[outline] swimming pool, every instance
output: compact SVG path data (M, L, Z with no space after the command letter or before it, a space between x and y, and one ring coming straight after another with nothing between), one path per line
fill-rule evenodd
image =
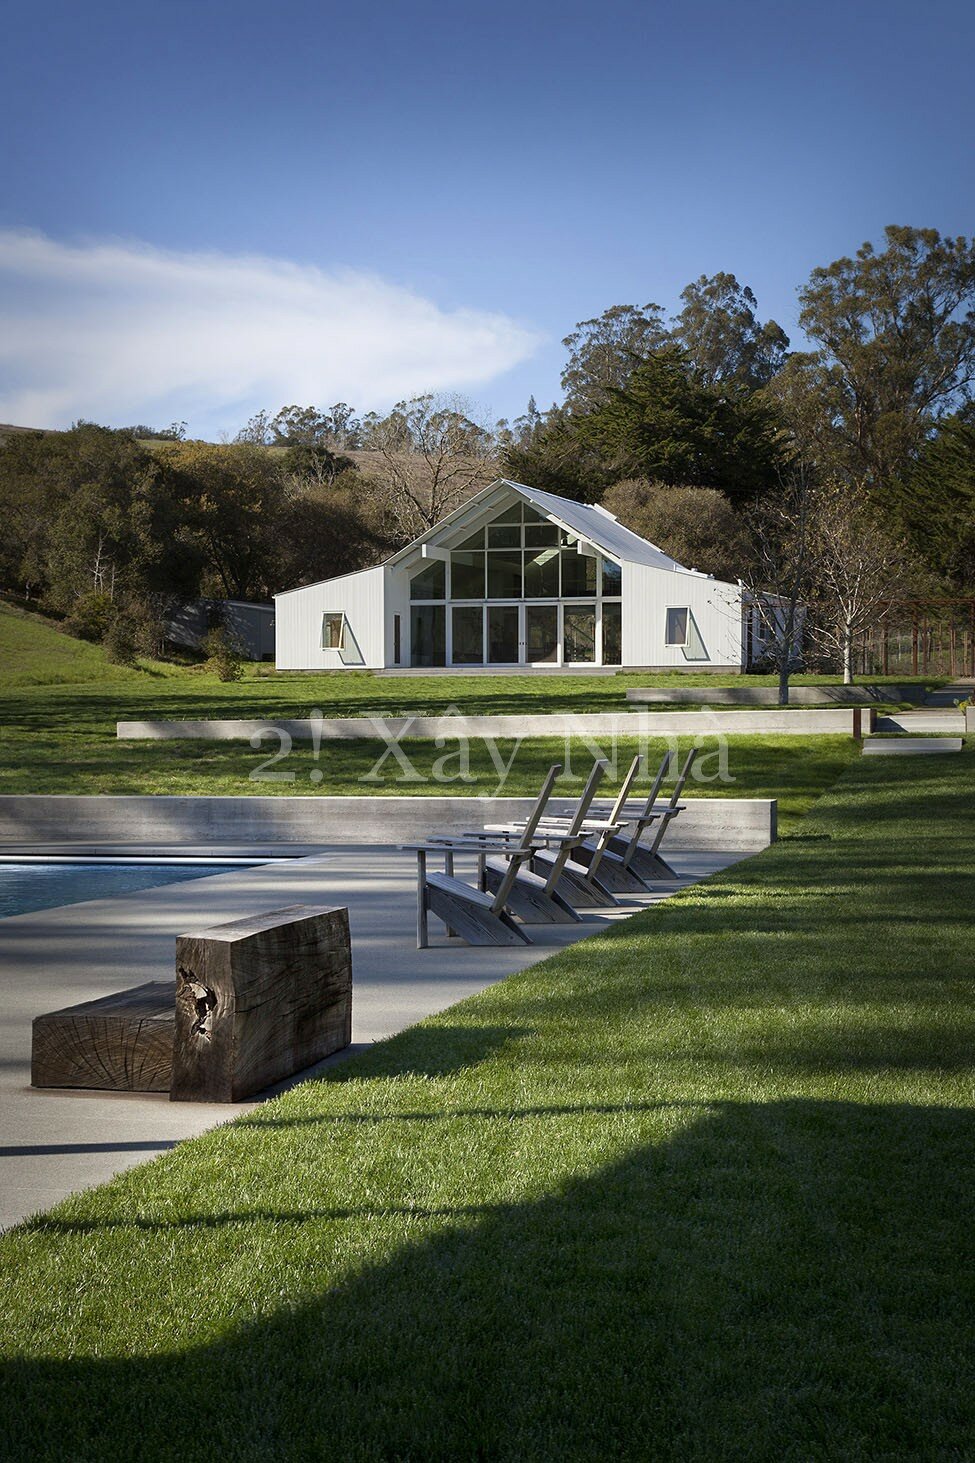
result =
M177 882L237 871L259 861L240 860L232 863L126 861L118 862L101 860L89 862L0 862L0 918L68 905L82 901L104 898Z

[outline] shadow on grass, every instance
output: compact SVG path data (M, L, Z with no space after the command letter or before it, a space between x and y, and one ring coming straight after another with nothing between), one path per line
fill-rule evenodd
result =
M2 1372L8 1419L4 1458L146 1458L525 1459L887 1459L971 1457L975 1439L973 1272L963 1257L975 1222L975 1115L963 1109L793 1101L700 1106L671 1140L646 1147L535 1202L426 1203L418 1193L415 1206L267 1206L186 1217L187 1247L174 1249L174 1224L164 1216L108 1217L107 1225L130 1228L145 1263L191 1271L200 1279L199 1316L219 1314L212 1301L231 1236L234 1254L253 1253L257 1318L238 1288L235 1317L212 1322L211 1341L152 1356L10 1361ZM381 1228L389 1259L330 1284L321 1267L323 1254L343 1255L345 1225L365 1219ZM287 1259L296 1299L270 1297L258 1282L270 1246Z
M479 1025L460 1026L432 1019L424 1024L410 1028L375 1045L369 1052L369 1079L374 1080L393 1076L406 1078L417 1077L438 1078L453 1075L498 1055L510 1044L534 1034L529 1028ZM356 1063L353 1067L337 1066L326 1075L329 1084L363 1080L361 1066Z

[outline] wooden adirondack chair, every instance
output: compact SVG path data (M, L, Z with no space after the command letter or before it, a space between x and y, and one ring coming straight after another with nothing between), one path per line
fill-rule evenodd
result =
M628 835L616 835L610 840L609 852L618 856L622 868L636 875L642 880L677 880L680 876L660 854L659 850L671 822L681 811L680 797L697 753L692 747L687 755L670 798L664 805L655 805L654 798L659 785L659 777L639 816L635 819ZM657 824L649 845L641 844L643 831Z
M581 797L572 816L568 820L543 818L536 827L536 838L559 844L558 849L538 848L533 855L531 873L535 886L541 885L541 893L544 897L574 911L589 907L614 907L620 902L583 866L573 861L574 851L583 841L592 825L588 821L588 813L608 764L604 759L595 763ZM485 873L490 886L500 876L502 860L487 860ZM516 883L528 888L529 882L523 870ZM508 825L509 837L516 825ZM621 825L617 824L613 827L618 831Z
M534 808L516 839L470 834L410 846L417 854L417 947L428 947L428 914L432 913L442 920L451 934L458 934L472 945L503 945L532 943L510 912L512 890L520 872L526 867L539 847L535 833L562 767L558 763L550 768ZM480 868L479 882L483 881L485 864L493 854L503 854L504 870L494 890L473 886L453 875L454 855L459 852L476 853ZM443 873L427 870L427 855L432 852L444 855L445 869Z
M593 824L595 831L571 853L571 862L586 869L589 881L594 881L599 888L611 894L648 892L648 887L643 880L623 867L620 858L610 852L610 845L625 823L624 812L629 795L642 767L642 755L638 753L633 759L603 825ZM665 759L655 785L654 796L664 773L666 763Z
M628 847L632 834L620 834L619 829L588 839L573 853L573 858L591 869L594 859L600 882L613 892L619 894L648 892L649 884L624 862L623 855L613 847L622 840ZM609 821L621 824L627 823L626 806L630 791L642 761L641 755L637 754L617 798L608 815ZM662 760L649 793L637 818L645 816L648 810L652 813L662 784L670 763L670 753L666 752Z

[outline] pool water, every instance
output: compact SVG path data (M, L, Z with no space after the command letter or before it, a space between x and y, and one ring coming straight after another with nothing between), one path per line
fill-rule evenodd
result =
M121 863L0 863L0 918L96 899L104 898L177 882L242 870L245 864L174 864L125 862Z

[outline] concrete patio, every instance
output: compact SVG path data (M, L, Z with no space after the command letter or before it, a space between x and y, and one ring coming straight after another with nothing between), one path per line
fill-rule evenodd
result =
M392 848L345 846L311 856L90 902L0 920L0 1226L6 1227L79 1189L97 1184L246 1109L242 1106L172 1104L166 1096L30 1089L31 1022L34 1016L148 981L172 978L175 936L189 928L296 903L346 905L350 912L354 957L353 1052L391 1035L575 941L668 896L673 888L664 886L607 914L586 916L580 925L533 928L533 946L474 949L442 937L442 927L433 921L434 945L423 952L415 949L415 868L412 856ZM685 886L749 856L741 850L669 853Z

